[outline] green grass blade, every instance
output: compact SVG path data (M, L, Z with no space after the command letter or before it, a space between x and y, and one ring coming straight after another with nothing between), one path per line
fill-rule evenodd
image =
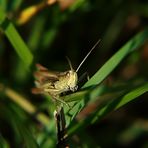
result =
M9 144L7 143L6 139L4 139L0 134L0 148L10 148Z
M6 16L4 11L3 11L1 7L0 8L0 27L3 31L7 37L8 39L11 43L14 48L21 59L25 64L26 67L29 67L31 64L33 60L33 56L27 46L24 42L23 40L15 28L13 24L9 20Z
M102 66L90 80L86 82L84 86L81 88L85 88L98 85L99 84L112 72L125 57L130 53L142 45L148 38L148 29L146 28L145 30L139 33L129 41L116 53ZM89 103L89 100L94 99L90 97L84 97L86 98L82 100L75 105L70 112L71 115L70 120L67 116L67 123L73 119L81 110L86 104L87 103ZM99 96L99 93L98 94Z
M96 85L100 83L115 69L118 65L128 54L136 49L141 46L144 42L145 41L148 39L148 28L146 28L146 29L138 34L129 41L115 54L103 65L89 81L87 81L83 87L83 88L88 87L92 85Z
M127 92L122 95L118 96L114 99L111 101L107 101L105 105L103 106L105 107L99 108L98 108L96 112L92 113L89 117L84 120L82 120L78 123L73 122L71 127L69 128L68 133L70 135L71 135L75 132L81 129L83 129L90 124L91 124L101 119L106 115L111 112L116 110L129 102L135 100L135 99L148 91L148 83L141 85L138 87L134 88L131 90Z
M116 110L124 105L140 96L148 91L148 83L145 83L147 84L137 87L139 88L134 89L131 91L127 93L121 97L118 98L114 100L102 109L96 113L98 115L96 116L92 119L92 123L93 123L101 117L101 118L103 117L108 113L114 110Z

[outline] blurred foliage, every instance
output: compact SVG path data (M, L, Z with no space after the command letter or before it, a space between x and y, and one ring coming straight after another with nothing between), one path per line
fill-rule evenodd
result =
M84 78L79 84L79 91L62 97L74 107L72 109L65 107L65 111L68 130L70 147L139 147L146 148L148 144L147 140L148 136L147 100L148 82L148 12L148 2L145 0L129 0L113 0L109 1L105 0L46 0L32 1L15 0L11 1L5 0L0 0L0 148L19 147L34 148L38 147L45 148L56 146L56 128L53 113L55 107L49 96L36 96L31 93L31 89L34 85L33 73L35 69L35 63L40 63L52 70L61 71L66 71L69 67L65 57L68 56L71 60L75 70L81 61L98 39L102 39L100 45L91 54L78 73L79 77L87 71L91 79L88 81Z

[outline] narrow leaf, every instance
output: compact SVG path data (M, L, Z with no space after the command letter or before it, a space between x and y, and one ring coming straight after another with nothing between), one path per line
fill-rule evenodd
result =
M148 29L146 28L145 30L139 33L125 44L122 48L109 59L96 73L90 80L86 82L84 86L81 88L85 88L95 86L100 84L119 64L127 55L142 45L148 38ZM84 97L86 98L82 100L75 105L70 112L71 116L69 120L67 116L67 119L69 121L71 121L82 109L86 104L87 103L89 103L88 97ZM90 100L93 98L89 98Z
M88 87L92 85L96 85L103 81L118 65L128 54L136 49L141 46L144 42L145 41L148 39L148 28L138 34L124 45L119 51L115 54L100 68L90 80L86 82L84 86L82 88Z
M80 130L83 129L90 124L91 124L99 120L100 120L106 115L111 112L116 110L126 104L129 103L129 102L134 100L141 95L147 92L148 92L148 83L144 84L136 88L135 88L132 90L125 93L123 94L125 95L120 95L120 96L116 98L111 101L105 102L107 103L103 106L105 107L99 108L87 118L84 120L82 120L78 123L73 122L71 127L69 128L68 133L70 135L71 135L75 132Z
M23 40L17 31L14 26L11 22L6 16L4 11L3 11L1 7L0 8L0 27L3 31L4 32L8 39L11 43L14 48L21 59L25 64L26 67L29 67L31 64L33 60L33 56L27 46L24 42Z

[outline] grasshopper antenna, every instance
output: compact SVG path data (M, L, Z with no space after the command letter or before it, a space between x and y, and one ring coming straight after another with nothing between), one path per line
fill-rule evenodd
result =
M102 40L99 39L95 44L84 58L79 65L76 70L77 73L78 71L82 65L91 53L96 47L100 42Z
M66 58L67 60L71 70L74 70L71 63L70 59L66 56Z

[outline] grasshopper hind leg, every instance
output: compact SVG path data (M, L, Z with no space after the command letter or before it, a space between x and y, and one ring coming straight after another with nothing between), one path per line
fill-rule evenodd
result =
M54 99L53 99L55 102L56 106L60 106L63 105L61 106L65 105L70 108L71 108L69 104L63 100L58 97L54 97Z

